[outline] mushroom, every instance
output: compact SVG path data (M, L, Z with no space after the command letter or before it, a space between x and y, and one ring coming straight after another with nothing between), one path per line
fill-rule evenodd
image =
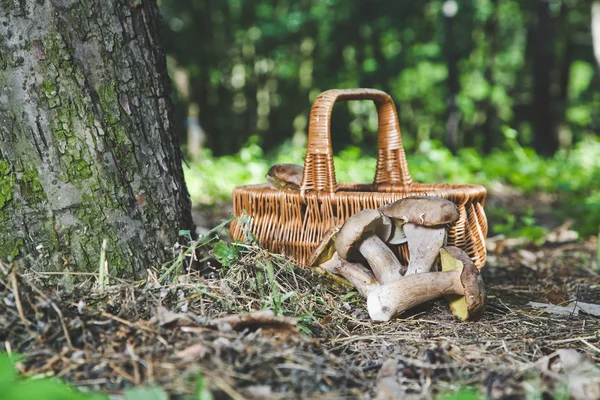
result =
M269 183L274 189L285 190L299 190L302 181L304 169L302 166L291 164L278 164L271 167L267 173L266 178Z
M353 263L339 257L339 255L336 251L333 255L331 259L319 266L325 270L325 271L340 275L356 288L360 295L366 298L372 291L380 286L372 272L361 264L359 263Z
M460 271L461 283L464 289L464 294L446 295L446 299L449 303L452 314L461 320L479 320L485 310L486 304L486 291L484 282L478 270L466 252L457 247L452 246L448 246L440 250L440 256L442 267L442 271L446 272L456 271Z
M454 315L463 320L476 320L480 318L485 308L485 288L478 270L473 263L463 251L455 247L449 247L440 250L444 271L440 272L430 272L405 276L398 281L380 286L371 292L367 299L367 307L370 317L377 321L388 321L393 317L415 306L442 296L449 298Z
M446 225L458 220L459 212L455 204L448 200L431 196L414 196L401 199L393 203L379 207L382 214L392 219L395 228L387 243L395 245L407 242L410 256L408 267L405 276L417 273L429 272L438 256L440 248L446 244L447 234Z
M351 249L355 248L362 254L371 268L377 281L381 284L391 283L401 278L401 274L402 266L393 251L384 243L390 236L392 229L391 221L377 210L371 209L366 209L356 213L346 220L335 240L335 246L340 258L348 260Z
M344 259L340 258L335 249L335 238L340 230L340 226L333 228L326 232L323 239L311 255L308 262L308 266L319 272L319 270L324 271L330 275L333 279L343 284L350 284L356 288L360 295L366 298L371 291L380 285L379 284L372 273L360 263L352 263ZM340 275L346 279L341 281Z

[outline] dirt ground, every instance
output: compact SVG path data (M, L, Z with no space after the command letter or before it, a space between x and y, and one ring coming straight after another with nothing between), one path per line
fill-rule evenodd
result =
M43 285L51 276L29 271L15 272L13 266L0 265L0 338L6 351L22 354L27 358L17 367L28 376L59 376L84 390L103 391L118 398L125 388L137 385L161 385L174 398L188 398L194 393L199 376L217 399L264 399L269 398L342 399L431 398L468 388L493 399L557 398L559 393L583 393L592 399L600 381L594 364L600 360L600 321L592 311L583 312L573 301L600 305L600 277L595 266L597 238L572 240L556 222L556 235L540 246L517 239L489 238L488 245L489 260L482 271L488 290L488 308L480 322L462 323L455 321L443 301L432 302L388 323L374 323L369 320L364 299L310 271L294 269L280 256L269 254L253 246L238 247L233 265L161 280L161 273L149 271L147 280L134 283L112 278L108 287L99 292L95 276L64 275L52 289ZM575 364L588 366L589 380L573 382L573 366L563 349L575 349L584 356ZM573 311L555 315L533 306L529 302L567 305Z

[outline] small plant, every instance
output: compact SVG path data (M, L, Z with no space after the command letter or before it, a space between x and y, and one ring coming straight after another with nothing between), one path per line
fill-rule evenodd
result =
M187 269L187 268L192 262L197 261L196 254L198 249L207 245L215 241L219 240L219 235L230 223L234 218L226 219L210 230L204 235L196 240L192 240L190 231L185 230L179 231L179 236L182 236L187 239L189 244L185 246L177 244L179 252L176 258L164 264L162 268L162 273L159 278L159 281L162 282L169 278L175 280L180 272ZM184 265L185 262L189 265Z
M196 399L199 400L214 400L214 398L212 394L206 385L204 379L203 375L199 372L196 377Z
M478 391L472 388L463 388L453 393L445 393L437 397L435 397L439 400L479 400L485 398Z
M214 244L211 253L220 264L225 267L229 267L233 266L240 256L240 252L238 246L234 243L228 243L224 241L220 240Z

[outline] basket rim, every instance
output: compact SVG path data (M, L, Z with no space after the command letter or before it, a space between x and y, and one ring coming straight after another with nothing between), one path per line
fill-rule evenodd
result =
M456 194L463 194L465 190L470 192L475 191L487 192L487 190L483 185L473 184L455 184L433 183L420 183L414 182L409 185L384 185L390 189L398 189L396 190L387 190L383 191L371 190L348 190L358 187L362 189L372 188L376 185L370 183L338 182L338 190L333 194L340 193L348 194L351 193L361 194L359 193L406 193L427 191L436 190L440 190ZM282 192L291 194L300 193L301 189L288 189L284 190L272 188L269 184L262 183L260 184L254 184L235 186L234 190L238 189L253 190L258 189L281 193ZM310 194L317 194L321 191L309 191ZM323 194L329 196L329 193L322 192Z

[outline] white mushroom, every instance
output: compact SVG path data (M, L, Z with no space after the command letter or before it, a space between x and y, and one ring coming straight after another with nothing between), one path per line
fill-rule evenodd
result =
M371 292L367 299L367 308L371 319L379 321L388 321L395 316L410 309L415 306L442 296L450 297L454 315L463 320L476 320L480 318L485 307L485 287L478 270L462 250L454 247L449 247L441 251L446 270L442 272L431 272L409 275L393 283L382 285ZM460 256L460 261L454 258Z
M371 271L359 263L352 263L339 257L337 252L333 254L331 259L324 263L319 265L320 267L329 272L342 276L356 288L360 295L366 298L372 291L380 286Z
M447 234L446 225L458 220L459 212L455 204L448 200L430 196L413 196L401 199L393 203L380 207L382 214L388 217L393 221L394 229L388 243L396 245L407 242L410 256L408 267L405 275L427 272L431 270L439 253L439 249L446 244Z
M366 298L369 293L379 285L371 271L359 263L352 263L344 259L340 258L335 249L335 239L341 227L335 227L327 232L319 245L313 252L308 262L308 266L318 271L320 269L330 274L333 279L341 283L349 283L356 288L360 295ZM339 276L343 277L347 282L340 282Z
M391 221L377 210L371 209L367 209L356 213L346 220L335 240L336 249L340 257L344 259L349 259L350 251L355 247L366 260L373 272L377 281L381 284L391 283L401 278L401 274L402 266L394 253L384 242L389 239L392 229Z

